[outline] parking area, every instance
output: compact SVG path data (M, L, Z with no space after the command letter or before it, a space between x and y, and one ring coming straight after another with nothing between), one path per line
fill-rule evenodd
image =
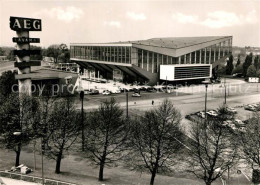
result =
M223 122L223 126L228 128L232 130L233 131L246 132L246 130L245 126L252 113L253 113L260 110L260 102L256 102L258 103L255 103L244 105L233 107L226 107L207 110L205 114L205 110L201 111L199 111L189 114L186 115L185 118L191 121L196 122L201 122L207 118L208 119L218 118L220 117L226 121Z

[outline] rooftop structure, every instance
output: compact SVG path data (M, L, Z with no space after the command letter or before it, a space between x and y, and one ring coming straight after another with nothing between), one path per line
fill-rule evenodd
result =
M113 79L118 81L129 82L135 81L142 82L146 82L153 84L164 79L160 78L161 68L162 65L182 65L182 68L177 67L169 67L169 70L182 70L180 71L171 71L175 74L180 74L175 78L168 78L169 81L176 81L198 79L208 78L212 77L212 69L214 69L230 55L232 51L232 36L211 36L207 37L183 37L155 38L144 40L123 42L101 43L73 43L70 45L71 53L71 60L75 62L92 73L95 77L101 76L107 79Z

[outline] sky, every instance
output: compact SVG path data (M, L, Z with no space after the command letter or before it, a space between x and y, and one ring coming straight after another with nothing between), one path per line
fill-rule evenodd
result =
M140 40L162 37L183 37L206 36L233 36L233 46L249 46L260 47L260 0L175 0L73 0L64 0L60 1L54 0L0 0L0 46L15 46L12 42L12 37L16 37L16 33L9 28L9 20L10 16L34 18L42 20L42 31L30 32L30 37L41 39L41 43L36 45L47 47L52 44L59 44L64 43L68 45L71 43L99 43L123 41Z

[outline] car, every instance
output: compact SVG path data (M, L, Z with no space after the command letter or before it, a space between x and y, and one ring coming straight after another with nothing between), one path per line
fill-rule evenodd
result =
M240 127L239 126L238 131L245 133L246 131L246 127Z
M119 89L112 89L110 92L113 94L120 94L121 92L121 90Z
M227 107L227 111L231 113L236 114L237 112L237 110L231 107Z
M205 118L205 112L203 111L199 112L196 114L200 117Z
M140 97L142 96L138 93L134 93L133 95L132 93L132 97Z
M245 125L246 124L242 121L238 119L236 119L235 118L234 123L239 126Z
M230 120L227 120L225 121L224 121L222 125L225 126L230 126L228 125L232 124L234 123Z
M91 95L95 95L99 94L99 91L95 89L96 90L91 90L91 94L90 92Z
M255 107L251 105L247 105L243 108L246 110L252 111L256 111L256 107Z
M84 90L84 94L87 95L91 94L91 90Z
M211 116L216 117L218 116L217 112L213 110L209 111L206 113Z
M237 130L237 128L235 124L234 123L230 123L228 126L233 130Z
M102 94L105 95L110 95L112 93L110 91L106 90L104 90Z

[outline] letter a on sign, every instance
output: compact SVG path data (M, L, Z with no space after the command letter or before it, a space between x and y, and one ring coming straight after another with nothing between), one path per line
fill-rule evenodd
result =
M26 18L18 17L10 17L10 26L11 30L18 31L41 31L42 27L41 24L41 20L39 19Z

